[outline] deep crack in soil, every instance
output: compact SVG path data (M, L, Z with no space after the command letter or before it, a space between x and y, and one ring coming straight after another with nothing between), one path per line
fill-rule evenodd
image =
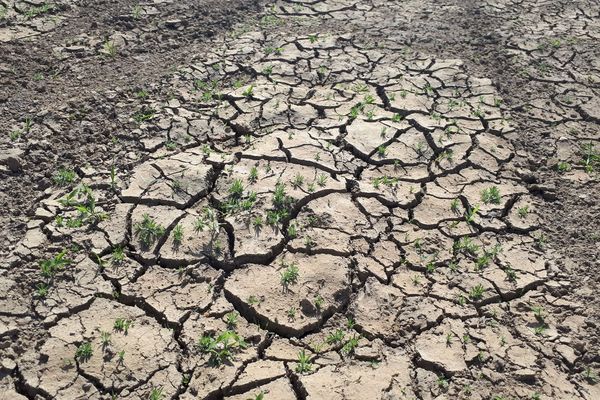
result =
M154 1L57 2L0 0L0 151L0 256L0 372L1 399L486 399L599 399L600 343L598 294L600 127L600 4L590 0L404 0Z

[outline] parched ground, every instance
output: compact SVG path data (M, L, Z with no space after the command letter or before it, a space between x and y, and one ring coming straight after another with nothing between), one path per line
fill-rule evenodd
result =
M55 2L0 0L0 253L0 399L407 399L565 399L600 400L600 202L600 5L594 0L414 0L150 1Z

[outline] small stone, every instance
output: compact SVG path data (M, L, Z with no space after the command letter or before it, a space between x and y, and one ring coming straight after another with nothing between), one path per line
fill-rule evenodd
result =
M18 149L11 149L9 150L5 150L3 154L0 155L0 164L6 165L11 172L16 173L23 171L23 164L21 158L25 151Z
M3 359L0 365L2 371L11 372L15 370L17 366L16 362L12 359L11 359L5 358L7 359Z

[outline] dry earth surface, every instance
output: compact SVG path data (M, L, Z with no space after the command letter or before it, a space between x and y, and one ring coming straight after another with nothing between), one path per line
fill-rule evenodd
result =
M84 1L0 0L0 363L0 399L422 399L583 399L600 400L600 275L598 271L600 255L600 5L594 0L287 0L272 2L219 0Z

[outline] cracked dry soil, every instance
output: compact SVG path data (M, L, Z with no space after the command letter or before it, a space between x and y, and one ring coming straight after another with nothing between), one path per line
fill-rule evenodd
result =
M0 156L0 357L0 399L482 399L600 399L599 213L600 123L600 4L591 0L387 0L153 1L56 2L0 0Z

